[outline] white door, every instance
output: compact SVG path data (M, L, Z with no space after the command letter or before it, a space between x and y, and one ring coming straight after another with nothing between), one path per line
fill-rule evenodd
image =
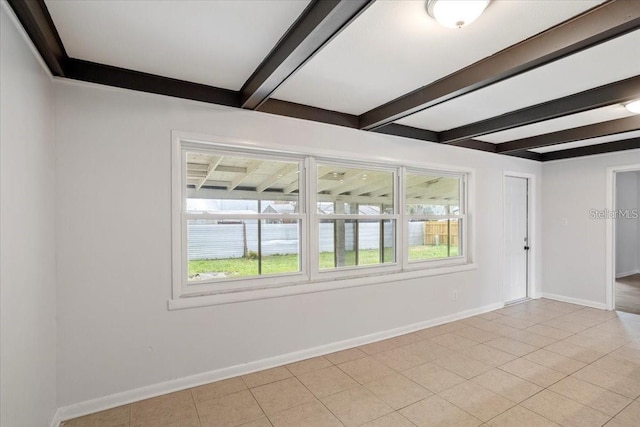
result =
M504 302L511 302L528 297L528 254L529 250L528 229L528 178L505 176L505 243L504 286Z

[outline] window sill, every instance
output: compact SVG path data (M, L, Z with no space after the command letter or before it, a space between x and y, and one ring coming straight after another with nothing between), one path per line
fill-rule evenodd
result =
M468 271L478 269L477 263L468 263L427 269L406 270L399 272L329 280L305 282L283 286L223 293L209 295L187 296L168 300L168 310L174 310L219 305L248 301L319 292L378 284L388 282L392 282Z

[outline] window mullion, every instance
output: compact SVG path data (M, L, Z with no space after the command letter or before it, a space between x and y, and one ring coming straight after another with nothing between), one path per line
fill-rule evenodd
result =
M306 249L307 259L307 265L309 269L309 277L316 278L319 273L319 222L317 218L317 166L315 158L311 157L306 157L305 164L306 169L305 173L307 194L307 202L306 206L308 222L307 223L307 230L309 238L309 242Z
M396 261L403 267L401 268L406 269L408 265L408 228L405 193L404 183L407 169L404 167L400 167L396 184L397 185L396 192L398 196L398 213L400 217L397 223L398 231L399 236L396 236L396 255L399 259Z

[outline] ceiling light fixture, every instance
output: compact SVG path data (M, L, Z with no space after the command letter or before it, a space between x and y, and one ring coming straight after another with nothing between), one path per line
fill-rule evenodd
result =
M626 109L631 112L635 114L640 114L640 100L635 100L637 101L633 101L625 105Z
M468 25L477 19L481 15L488 5L491 0L428 0L426 5L428 14L443 26L450 28L461 28Z

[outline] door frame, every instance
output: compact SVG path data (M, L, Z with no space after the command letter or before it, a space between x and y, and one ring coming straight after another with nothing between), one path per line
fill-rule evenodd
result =
M616 236L615 221L610 215L606 215L606 270L606 310L615 310L615 262L616 258L615 249L615 240ZM607 168L606 182L606 208L608 212L613 212L615 208L616 180L616 174L620 172L640 171L640 163L634 164L619 166L615 166Z
M538 286L535 273L537 270L537 255L539 251L537 239L537 196L536 175L527 173L507 171L503 171L502 196L502 221L503 225L502 230L502 289L501 287L502 302L506 304L504 289L504 265L506 258L506 249L505 245L506 229L505 212L506 214L506 178L511 177L527 179L528 187L527 197L528 201L528 219L527 223L528 243L531 249L528 251L527 274L527 297L533 299L540 298L541 296L538 290Z

